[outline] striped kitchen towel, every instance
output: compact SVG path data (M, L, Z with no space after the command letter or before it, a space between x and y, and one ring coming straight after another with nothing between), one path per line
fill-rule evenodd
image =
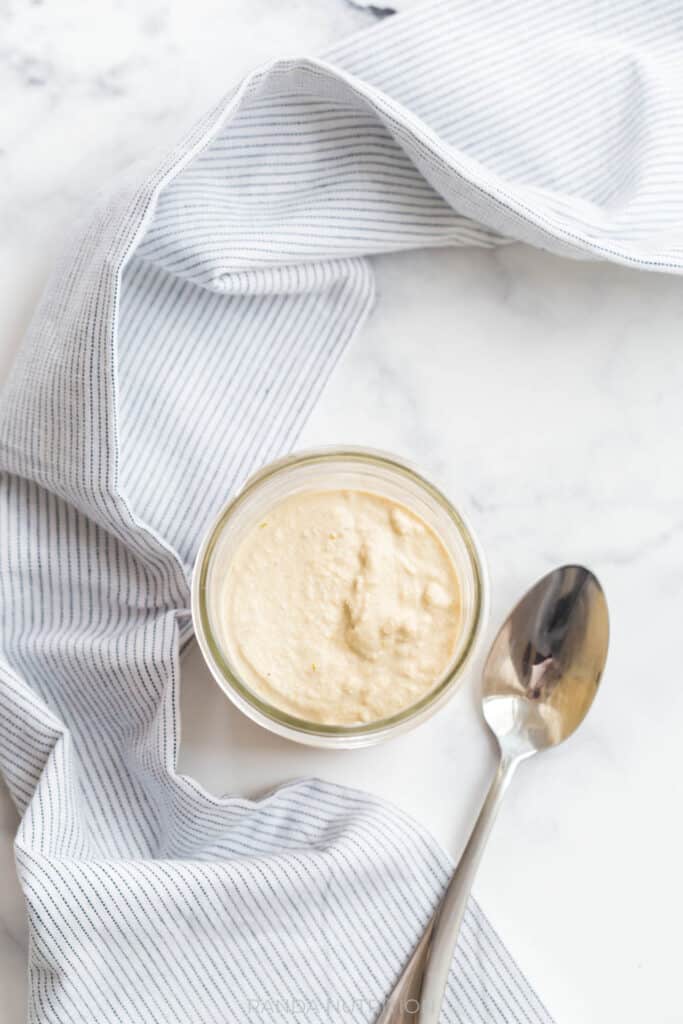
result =
M30 921L30 1020L42 1024L372 1021L430 916L452 866L432 838L396 809L369 795L312 779L288 785L261 800L214 796L177 772L179 649L190 634L189 578L198 538L218 508L256 466L290 448L337 358L368 312L374 292L366 255L424 246L489 245L516 238L567 256L607 258L633 266L680 271L683 257L683 75L683 10L678 0L608 4L594 0L452 0L417 7L339 45L322 60L292 59L262 67L227 97L169 159L127 182L100 208L56 271L16 365L0 413L0 767L21 815L15 850ZM470 905L442 1016L453 1024L548 1024L547 1013L475 904Z

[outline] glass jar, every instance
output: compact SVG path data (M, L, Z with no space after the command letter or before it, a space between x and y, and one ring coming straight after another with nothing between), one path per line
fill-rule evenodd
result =
M270 731L295 741L317 747L352 748L374 744L415 727L436 712L454 693L481 636L488 612L488 582L483 555L472 531L461 514L438 489L407 464L392 455L364 448L337 447L300 452L270 463L249 479L239 494L225 506L207 532L197 555L192 582L192 614L196 638L210 671L229 699L248 717ZM450 553L460 582L461 626L453 656L447 668L427 695L389 718L353 725L326 725L296 717L264 700L247 685L219 642L210 600L212 573L222 575L245 534L277 504L297 492L328 490L366 490L406 505L431 526Z

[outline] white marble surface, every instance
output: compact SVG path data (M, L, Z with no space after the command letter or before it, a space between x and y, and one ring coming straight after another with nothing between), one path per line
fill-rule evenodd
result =
M476 887L477 895L560 1024L673 1024L683 1019L679 984L683 786L677 769L683 705L678 649L683 592L682 353L683 281L599 265L564 262L516 245L496 252L425 252L377 262L378 304L366 329L347 353L306 429L303 444L345 441L392 449L421 464L471 516L487 549L493 577L493 628L520 590L543 571L566 560L583 560L597 570L607 590L612 612L612 647L603 689L587 724L569 745L525 766L505 806ZM338 0L138 0L17 3L0 10L0 379L5 375L42 284L74 216L89 205L93 191L146 147L171 142L228 85L259 61L277 55L317 51L330 39L367 24L372 17ZM312 751L272 738L234 713L210 682L195 650L184 664L182 767L216 790L252 793L307 772L367 787L394 800L425 822L457 854L492 771L493 751L475 710L476 673L444 712L412 734L376 750L335 754ZM25 1018L25 932L22 898L14 878L11 841L17 820L5 791L0 791L0 1024L18 1024Z

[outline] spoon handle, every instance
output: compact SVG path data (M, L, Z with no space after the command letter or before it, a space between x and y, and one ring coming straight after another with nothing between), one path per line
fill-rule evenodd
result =
M474 827L437 913L425 966L420 999L419 1024L438 1024L441 1006L461 925L465 912L474 878L487 840L505 791L519 762L518 758L510 758L503 755Z

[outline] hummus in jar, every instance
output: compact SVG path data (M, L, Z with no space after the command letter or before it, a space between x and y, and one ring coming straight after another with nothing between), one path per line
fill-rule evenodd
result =
M382 495L360 490L327 490L296 493L272 507L260 522L249 529L239 543L224 573L212 582L215 627L219 642L243 681L259 698L296 717L327 725L356 725L390 717L417 703L441 680L453 657L460 628L460 591L454 563L443 542L427 523L407 507Z

